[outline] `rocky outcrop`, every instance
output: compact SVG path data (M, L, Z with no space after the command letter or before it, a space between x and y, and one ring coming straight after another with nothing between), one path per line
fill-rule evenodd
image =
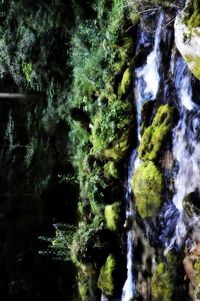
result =
M175 39L176 45L178 49L182 55L188 66L191 72L200 80L200 17L199 4L198 0L187 0L185 7L181 14L177 16L175 23Z

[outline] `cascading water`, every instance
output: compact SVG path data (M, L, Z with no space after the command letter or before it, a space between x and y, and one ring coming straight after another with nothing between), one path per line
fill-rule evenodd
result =
M178 124L173 133L173 154L174 158L178 164L178 172L175 179L175 193L173 198L173 202L178 210L179 214L174 235L167 247L167 250L171 249L175 244L180 247L186 235L186 228L183 217L183 198L200 187L200 171L199 167L200 161L200 143L198 137L198 132L200 125L200 109L192 100L191 78L186 65L181 57L178 58L174 67L174 82L180 104L180 119Z
M162 25L164 17L161 12L158 22L157 29L155 35L154 46L152 51L147 58L146 63L143 67L137 68L135 72L134 87L134 92L136 105L137 117L137 134L138 144L139 144L141 137L140 133L141 115L142 106L146 100L155 100L159 88L160 78L159 74L160 60L161 62L160 43ZM121 301L128 301L135 296L136 292L135 282L134 278L133 269L133 258L134 236L134 229L130 229L127 233L127 278L123 288L123 291ZM127 186L125 192L125 199L127 203L126 216L127 221L133 220L134 216L134 211L132 203L131 186L131 180L133 176L135 170L140 163L136 147L131 154L128 169L128 177ZM140 40L137 45L143 44L143 32L141 32Z

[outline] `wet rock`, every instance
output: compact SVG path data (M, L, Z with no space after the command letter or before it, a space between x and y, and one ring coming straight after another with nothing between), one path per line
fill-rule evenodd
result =
M200 197L198 193L196 192L192 192L186 196L183 201L183 206L185 210L185 214L186 220L190 221L189 222L194 218L200 216Z
M175 39L176 45L178 49L182 55L188 66L191 72L200 80L200 17L199 4L198 0L187 0L185 7L181 14L177 16L175 23Z

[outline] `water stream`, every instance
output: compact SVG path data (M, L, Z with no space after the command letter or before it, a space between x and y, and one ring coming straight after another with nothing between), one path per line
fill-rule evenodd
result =
M141 113L142 107L145 101L150 100L155 100L158 92L160 80L159 72L161 59L160 44L162 25L164 17L161 12L156 29L153 49L148 56L145 65L136 69L135 73L134 84L134 93L136 105L137 119L137 134L138 146L141 139L140 129L141 119ZM132 198L131 180L136 169L140 162L136 148L135 150L134 148L130 157L128 168L128 178L127 185L125 191L125 199L127 204L126 213L126 218L128 227L131 228L127 232L127 278L123 288L123 291L121 301L128 301L136 295L136 289L134 276L133 269L133 264L134 234L134 230L130 225L130 221L134 219L134 215L135 215L133 207ZM138 43L139 45L143 43L143 32L141 32L140 39Z
M194 103L192 99L191 76L183 59L179 56L174 66L174 82L180 104L180 120L173 132L173 156L178 165L178 171L175 180L175 193L173 198L173 202L178 210L179 214L174 234L167 248L169 250L175 245L179 248L182 244L187 233L184 221L183 208L183 201L184 197L200 188L200 145L198 132L200 127L200 113L199 106Z

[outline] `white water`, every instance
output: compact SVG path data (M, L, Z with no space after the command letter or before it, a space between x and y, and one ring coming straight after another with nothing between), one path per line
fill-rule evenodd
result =
M159 71L160 63L161 59L160 50L160 42L162 26L163 18L163 14L160 14L157 29L155 34L155 38L154 45L152 52L148 55L146 64L142 67L138 68L135 72L136 73L135 78L134 93L135 97L137 114L138 142L139 144L141 137L140 132L141 114L142 106L146 100L155 100L158 92L160 80ZM134 236L134 230L130 229L127 233L127 278L123 288L123 291L121 301L128 301L135 296L136 292L135 280L133 273L133 258ZM132 206L131 189L131 180L135 170L140 163L140 161L137 155L137 148L133 150L130 158L128 170L128 180L125 197L127 203L126 216L127 221L133 220L134 216L134 211ZM143 39L142 33L140 38Z
M148 55L146 64L142 67L136 69L135 91L135 97L137 109L137 117L138 125L140 125L141 121L141 113L142 107L145 101L150 100L155 100L158 92L160 80L159 70L161 59L160 44L162 25L164 17L162 13L159 18L157 29L155 35L155 39L154 46L152 52ZM139 140L141 139L140 132L140 127L138 126L138 136ZM141 32L141 40L143 38Z
M176 63L174 73L175 85L180 103L180 110L181 114L179 122L173 133L173 154L174 158L178 163L179 169L175 179L175 194L173 198L173 202L178 210L179 214L174 235L166 251L170 250L175 244L180 247L186 235L186 229L183 218L183 200L185 196L199 188L200 190L200 143L198 140L198 132L200 128L200 112L199 108L192 100L191 77L183 60L179 58Z

